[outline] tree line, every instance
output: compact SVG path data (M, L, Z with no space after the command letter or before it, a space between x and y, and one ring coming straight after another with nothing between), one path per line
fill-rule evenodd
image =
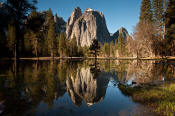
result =
M0 22L2 22L1 27L0 39L1 53L1 57L13 57L16 59L20 57L30 57L51 56L49 57L62 56L60 57L69 56L71 57L76 56L82 56L83 54L82 49L79 45L78 47L75 37L70 40L66 39L65 33L56 33L56 29L54 19L54 17L52 13L52 10L45 11L45 17L41 12L37 12L36 9L35 4L38 2L35 0L32 1L28 0L18 0L18 2L17 2L13 0L6 0L1 3L0 14L3 17Z
M174 37L175 31L175 17L174 19L175 14L172 12L175 12L175 7L174 9L175 4L175 0L142 0L140 11L140 15L138 24L136 25L135 30L133 36L135 41L136 42L132 45L135 46L134 52L138 55L136 56L142 57L147 56L145 57L152 56L150 57L161 56L174 56L175 54L174 50L175 46L174 39L175 41L175 35Z
M56 29L53 15L51 9L45 12L45 16L43 19L43 15L41 12L37 12L35 6L38 2L35 0L18 0L17 2L13 0L1 0L0 5L0 53L1 53L0 57L14 57L16 60L20 57L58 57L88 57L92 54L98 55L104 57L125 57L129 56L134 57L140 57L171 56L175 55L175 18L175 0L142 0L140 11L140 15L138 24L137 24L133 33L132 39L127 40L120 34L113 42L101 44L97 41L93 41L92 46L88 47L82 47L77 45L77 40L75 36L70 40L67 39L65 33L56 33ZM93 46L97 44L100 45Z
M119 35L115 42L107 43L104 44L101 48L101 56L110 57L135 57L139 58L146 57L157 57L174 56L175 54L175 13L174 15L175 9L175 0L142 0L141 6L140 9L140 14L139 21L134 30L132 38L125 41L121 34L119 34Z
M51 9L48 9L50 10L44 12L45 16L43 19L43 15L44 16L42 12L37 12L36 9L35 5L38 1L32 1L32 2L20 0L21 1L17 3L13 1L9 0L5 0L7 1L3 2L3 7L1 7L1 15L5 18L1 20L7 25L2 25L0 40L2 49L1 50L1 57L13 57L16 59L20 57L75 57L85 57L92 56L91 54L93 49L97 49L92 47L93 46L87 47L88 46L82 47L77 45L77 40L75 36L70 40L67 39L65 33L56 33L56 29L54 19L54 17ZM115 42L110 44L106 43L103 45L100 44L99 49L100 50L96 51L101 53L97 55L108 57L111 56L114 56L115 49L120 49L120 54L122 50L121 48L124 44L123 40L122 35L120 35L118 41ZM27 7L26 11L19 14L17 10L21 11L21 7L15 5L21 3ZM16 13L17 15L24 15L21 17L17 19L13 17L16 17L10 12L5 13L5 11L9 11L8 7L10 7L12 11ZM97 40L94 45L99 42ZM4 7L6 9L8 9L3 11ZM7 19L8 15L10 18ZM117 44L121 44L121 46L119 45ZM15 21L18 20L17 22Z

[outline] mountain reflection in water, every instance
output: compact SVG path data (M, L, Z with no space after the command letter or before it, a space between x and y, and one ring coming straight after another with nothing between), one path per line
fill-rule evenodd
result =
M94 61L23 61L15 63L8 61L1 63L0 64L0 113L5 116L9 115L18 116L27 116L32 115L41 116L52 115L50 116L63 115L80 115L84 116L95 115L110 116L123 115L123 110L125 115L129 114L130 111L137 108L136 114L142 112L138 110L140 106L145 108L139 110L147 110L147 108L138 103L133 102L129 97L124 95L118 87L118 83L121 83L129 85L139 85L151 83L162 83L165 81L173 79L175 75L174 72L175 67L173 62L166 63L162 63L158 61L122 61L116 60L112 61L108 60L102 60L98 61L98 70L90 65ZM145 112L147 116L150 115L149 112ZM126 113L128 109L128 113Z

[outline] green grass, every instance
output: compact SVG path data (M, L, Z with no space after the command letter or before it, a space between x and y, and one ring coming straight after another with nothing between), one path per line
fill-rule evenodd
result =
M159 86L139 87L131 88L123 85L119 85L119 87L123 94L130 96L131 96L132 100L136 102L141 103L150 107L154 110L153 111L159 115L168 116L174 116L175 114L175 83L169 83Z

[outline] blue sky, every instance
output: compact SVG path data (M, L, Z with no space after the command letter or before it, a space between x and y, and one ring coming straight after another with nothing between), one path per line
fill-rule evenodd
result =
M95 10L97 10L103 13L105 17L108 29L110 33L114 33L115 32L121 27L125 27L128 31L131 34L135 25L136 25L139 19L140 8L141 0L38 0L38 4L37 5L38 11L46 10L50 8L51 8L54 14L57 13L59 17L60 16L63 17L66 22L75 7L79 6L83 12L87 8L91 8Z

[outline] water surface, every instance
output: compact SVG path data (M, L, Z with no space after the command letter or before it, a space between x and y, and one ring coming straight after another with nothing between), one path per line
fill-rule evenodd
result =
M0 62L0 109L1 115L6 116L75 116L119 116L140 115L144 116L151 115L155 115L150 108L139 103L136 103L117 86L121 83L130 86L135 86L152 83L156 83L160 84L170 80L174 78L174 62L164 63L157 61L131 61L123 60L125 61L113 60L100 60L95 63L92 61L21 61L17 63L10 61L6 61Z

